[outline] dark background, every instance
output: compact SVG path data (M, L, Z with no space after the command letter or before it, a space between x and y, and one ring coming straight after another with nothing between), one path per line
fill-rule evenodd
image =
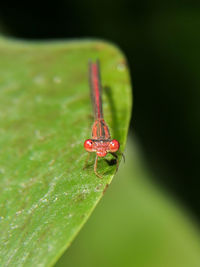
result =
M183 203L199 221L200 219L199 207L200 201L199 193L200 181L199 153L200 149L200 29L200 1L169 1L129 1L124 0L112 1L104 0L97 2L89 0L83 1L59 1L47 2L28 1L26 5L18 0L15 6L8 1L0 3L0 29L4 34L25 39L46 39L92 37L109 40L119 45L126 55L130 66L132 81L134 89L134 106L131 127L132 133L134 132L141 144L145 153L146 158L157 177L162 177L162 180L156 180L161 184Z

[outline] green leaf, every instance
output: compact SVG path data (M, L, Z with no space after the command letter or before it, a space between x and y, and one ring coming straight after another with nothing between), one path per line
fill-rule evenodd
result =
M101 267L119 267L123 266L150 267L196 267L200 266L200 234L198 228L180 204L162 189L153 182L153 175L145 162L145 158L140 152L140 148L136 142L129 141L127 147L126 164L123 165L105 196L92 215L82 231L70 248L57 263L56 267L74 266Z
M131 93L128 72L123 54L114 46L105 42L87 40L83 41L34 43L1 38L0 43L0 165L1 192L0 197L0 242L1 266L49 266L54 264L71 242L88 218L102 196L105 189L114 176L116 165L111 166L103 159L99 160L98 170L103 176L103 180L96 177L93 171L94 154L91 158L87 169L83 170L84 163L87 155L83 148L84 140L91 137L91 114L92 110L90 101L88 79L88 60L100 59L102 82L106 88L103 95L105 120L110 127L112 137L120 140L122 152L125 145L131 110Z

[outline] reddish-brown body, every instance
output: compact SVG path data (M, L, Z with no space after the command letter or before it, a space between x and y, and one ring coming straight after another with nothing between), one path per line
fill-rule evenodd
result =
M114 153L119 150L120 145L118 141L114 139L112 141L111 139L108 127L103 118L102 100L101 93L102 87L101 89L100 73L98 61L94 63L90 63L89 66L90 84L91 90L91 94L93 105L95 121L92 128L92 139L88 139L84 142L84 146L87 152L96 152L96 158L94 168L95 173L98 177L102 177L96 172L98 156L99 157L104 157L108 154L106 153L112 153L116 158L118 157Z
M96 119L94 123L92 129L92 139L111 140L110 139L110 135L108 127L105 122L104 119Z

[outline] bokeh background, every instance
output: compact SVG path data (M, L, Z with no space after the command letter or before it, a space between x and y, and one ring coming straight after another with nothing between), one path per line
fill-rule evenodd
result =
M134 104L130 135L137 139L144 158L153 174L151 178L153 183L158 185L167 192L169 196L182 206L190 217L194 219L198 228L200 220L200 199L199 195L200 181L200 164L199 160L200 144L200 26L200 1L165 0L139 1L118 0L114 1L102 0L97 2L89 0L81 1L59 1L53 2L29 1L25 3L18 1L12 4L7 1L0 3L0 30L6 35L30 40L78 38L98 38L107 40L116 44L123 50L127 57L130 69L134 94Z

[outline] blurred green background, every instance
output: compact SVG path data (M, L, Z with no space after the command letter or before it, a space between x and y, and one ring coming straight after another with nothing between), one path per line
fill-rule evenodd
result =
M152 175L146 175L152 184L157 185L156 194L162 194L164 190L172 207L177 203L176 212L183 208L196 222L197 228L200 220L199 206L200 166L199 161L200 141L199 143L200 129L200 37L199 31L200 25L200 1L165 1L132 1L124 0L108 1L104 0L96 2L87 0L83 1L57 1L46 4L38 1L29 1L25 4L21 2L12 3L2 2L0 8L0 30L6 35L31 40L91 37L103 39L116 43L125 53L129 63L134 91L134 109L131 124L130 139L137 139L139 150L143 151L142 161L146 162L148 166L144 165L142 169L146 174L146 169L151 170ZM97 232L106 221L100 221L108 209L116 209L114 197L112 201L108 199L108 206L102 203L100 215L95 222ZM101 232L101 239L105 232L105 239L101 244L105 243L109 248L121 238L119 232L123 235L122 228L115 232L119 239L114 239L105 231ZM130 216L130 224L127 232L132 243L128 243L126 239L122 241L133 246L137 245L134 241L135 220ZM156 230L154 223L145 225L141 228L146 231L146 227L152 225L152 233L148 238L155 239L155 232L159 240L159 228L163 224L156 220L157 224ZM137 262L135 266L148 266L141 260L148 252L150 258L154 257L148 246L146 250L136 253L141 265ZM186 253L187 247L182 248L178 242L173 242L173 233L168 244L175 246L176 255ZM134 197L128 201L125 194L119 195L118 203L123 200L125 205L135 206L136 215L138 207L134 201ZM200 266L190 253L195 262L188 265L174 259L174 265L165 265L152 263L152 266ZM80 238L80 244L92 234L86 226ZM132 179L132 170L125 171L118 177ZM147 217L148 205L138 203L139 207L145 207L143 216ZM106 198L112 198L112 189L115 195L114 185L108 192ZM75 253L77 239L70 249L72 254ZM148 199L145 194L137 194L146 203ZM129 160L130 164L135 166L135 157L130 156ZM134 152L134 145L129 145L129 155ZM131 256L131 253L121 255L122 262L127 257ZM135 240L147 242L145 235ZM158 208L155 213L157 217L163 210ZM142 223L142 217L137 215L138 224ZM162 257L159 250L151 250L158 253L156 257ZM164 257L172 258L171 252ZM188 241L181 240L180 243L188 244ZM98 253L98 246L95 245L96 250L93 254ZM154 242L159 247L162 242ZM164 246L161 251L169 251ZM133 266L131 265L127 261L125 266ZM154 203L159 203L159 197ZM189 248L195 253L195 249ZM91 266L95 263L91 260ZM170 229L174 229L173 224ZM116 261L111 263L116 265Z

